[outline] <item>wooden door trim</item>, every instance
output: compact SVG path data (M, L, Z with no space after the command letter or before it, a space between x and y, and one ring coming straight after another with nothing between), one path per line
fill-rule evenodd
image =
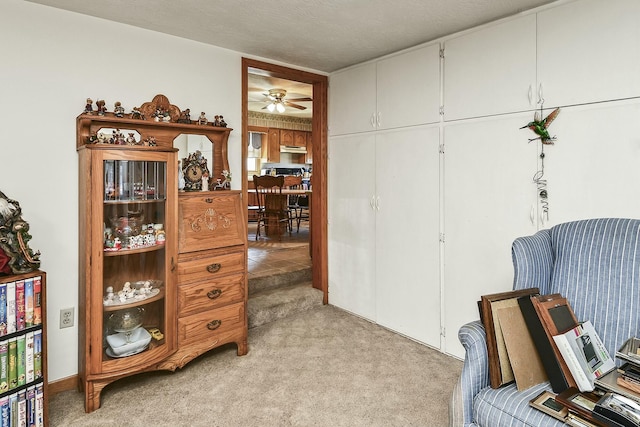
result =
M314 218L311 222L310 239L312 243L311 251L313 260L312 265L313 287L322 290L324 304L328 304L328 254L327 231L327 130L328 80L327 76L242 57L242 176L247 177L246 160L248 153L248 74L249 68L259 69L274 77L306 83L313 85L312 149L313 159L313 193L311 210ZM243 200L247 200L248 179L242 179ZM248 211L244 209L245 221L248 221Z

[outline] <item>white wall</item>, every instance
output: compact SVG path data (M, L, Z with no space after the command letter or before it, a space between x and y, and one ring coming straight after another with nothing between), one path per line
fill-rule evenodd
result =
M235 176L241 176L241 53L231 51L158 33L18 0L3 0L0 5L0 121L2 132L0 139L0 191L20 202L24 217L30 224L33 238L30 243L32 249L41 251L42 269L48 273L47 303L49 382L77 374L78 240L78 181L75 119L82 111L87 97L105 99L110 111L115 101L121 101L127 111L161 93L180 108L206 112L209 117L220 113L234 130L229 140L230 166ZM60 308L75 307L76 327L58 329ZM233 180L234 189L240 189L241 180Z

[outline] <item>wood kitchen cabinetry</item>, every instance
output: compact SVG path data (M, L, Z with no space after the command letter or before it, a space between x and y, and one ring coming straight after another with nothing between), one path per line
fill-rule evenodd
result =
M276 128L269 128L268 133L267 161L273 163L278 163L280 160L280 136L281 130Z
M112 112L103 115L83 114L77 117L77 149L79 156L79 267L79 384L85 393L85 411L90 412L100 407L100 393L105 386L121 378L142 372L164 369L175 370L207 350L231 341L237 342L239 355L247 353L246 324L246 228L240 208L240 192L227 190L188 192L178 192L178 149L173 147L175 139L183 134L204 135L213 145L211 175L213 182L229 167L227 156L227 140L232 129L178 122L181 110L170 104L166 97L159 95L140 107L142 118L116 117ZM159 111L168 119L154 121Z

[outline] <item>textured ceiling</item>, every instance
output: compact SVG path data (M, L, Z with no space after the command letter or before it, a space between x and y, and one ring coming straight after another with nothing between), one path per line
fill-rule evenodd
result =
M547 0L326 0L319 1L299 0L101 0L27 0L36 3L51 6L197 41L296 66L327 73L485 23L551 2Z

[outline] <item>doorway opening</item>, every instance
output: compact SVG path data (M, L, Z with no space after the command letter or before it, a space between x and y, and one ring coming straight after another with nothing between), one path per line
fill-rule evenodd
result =
M262 94L265 111L286 111L287 107L298 110L307 105L312 112L306 160L312 157L312 196L310 200L311 219L309 225L309 249L312 261L312 275L313 287L323 291L323 303L328 303L327 215L326 195L327 191L327 164L326 160L327 146L327 92L328 80L325 76L255 60L242 58L242 177L243 199L247 205L245 212L245 220L249 222L248 191L254 187L250 186L249 167L249 148L259 144L251 144L253 137L249 132L250 128L268 137L268 126L263 126L263 130L249 124L249 103L255 101L250 101L250 89L255 91L250 82L274 82L274 86L280 86L286 83L294 90L302 90L308 85L312 90L311 96L304 96L293 91L293 96L287 97L280 87L260 87L267 90ZM301 159L301 152L295 153L294 149L289 150L285 148L283 152L292 151L295 159ZM292 107L288 104L298 105ZM302 174L309 171L305 169ZM275 149L273 143L271 148Z

